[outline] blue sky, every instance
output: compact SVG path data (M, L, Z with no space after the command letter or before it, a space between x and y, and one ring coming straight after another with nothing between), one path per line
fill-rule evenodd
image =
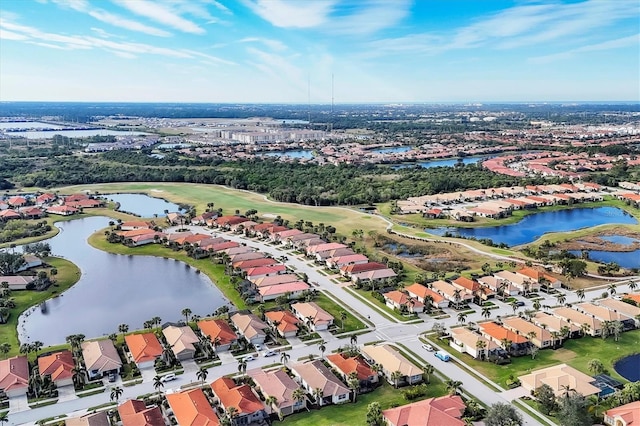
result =
M634 0L192 0L2 0L0 7L0 100L175 102L295 102L330 103L333 77L335 103L366 102L601 101L605 100L640 100L640 1Z

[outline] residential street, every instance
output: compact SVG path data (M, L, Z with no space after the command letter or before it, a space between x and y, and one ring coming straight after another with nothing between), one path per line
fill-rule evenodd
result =
M431 330L435 320L425 314L419 314L424 322L409 324L404 324L389 319L369 304L364 302L343 288L343 283L338 284L325 274L319 272L310 261L289 251L284 251L275 246L229 233L190 226L193 232L208 233L246 244L272 256L277 259L284 255L288 257L287 264L297 272L307 274L309 282L332 296L365 322L370 321L370 332L358 336L358 344L383 340L404 345L433 365L445 376L463 383L464 391L489 405L498 402L509 402L504 392L497 393L459 366L460 361L454 358L451 362L442 362L421 347L418 335ZM35 409L13 408L9 414L9 425L32 424L41 419L65 414L71 416L84 412L86 408L101 405L109 402L110 392L108 387L104 393L82 398L71 396L66 401L64 397L56 404ZM151 374L144 374L145 381L138 385L124 388L120 401L155 392ZM220 376L239 372L237 362L226 355L221 366L209 368L207 383ZM183 386L198 382L195 369L190 368L176 380L166 384L165 392L171 392ZM320 352L316 344L307 345L300 343L287 352L291 355L290 364L312 353L320 357ZM332 336L326 339L326 353L349 344L349 337L341 339ZM492 310L492 318L514 314L512 306L497 300L493 300L500 308ZM279 358L266 358L260 357L248 364L250 369L279 362ZM447 308L448 318L441 320L448 328L457 324L457 312ZM476 312L467 316L466 323L483 320L480 308L473 304L469 306ZM539 292L544 299L541 305L557 306L557 298ZM526 425L539 425L539 422L516 406L525 420ZM589 300L600 295L604 289L586 291L585 300ZM578 302L578 297L572 292L566 292L566 303ZM627 284L618 284L618 293L629 291ZM531 301L520 297L527 304L520 309L531 309Z

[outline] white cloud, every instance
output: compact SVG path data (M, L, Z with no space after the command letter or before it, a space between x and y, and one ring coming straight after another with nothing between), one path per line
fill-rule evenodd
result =
M240 43L260 43L266 46L275 51L283 51L287 49L287 46L282 42L278 40L264 38L258 37L247 37L237 41Z
M205 30L192 21L184 18L175 10L160 3L143 0L112 0L116 3L134 13L183 32L195 34L204 34Z
M249 8L263 19L269 22L276 27L289 28L310 28L319 26L325 23L336 2L335 0L320 0L308 1L286 0L240 0Z
M326 28L327 32L336 32L342 34L360 34L367 35L394 26L409 14L412 0L359 0L353 13L340 16L332 17Z
M140 23L136 21L130 20L114 14L101 10L93 10L88 12L89 15L98 20L118 27L151 35L166 37L172 35L169 32Z
M298 90L306 90L307 84L307 80L304 75L303 71L289 61L283 56L257 49L252 47L247 47L247 52L252 59L251 63L264 73L266 73L276 80L282 82L286 82L289 86L293 86Z
M570 58L578 54L606 50L610 50L632 46L640 46L640 34L630 36L611 40L603 42L584 46L555 54L533 57L529 59L529 62L541 64L552 62L556 60Z
M0 29L0 40L11 40L18 41L27 40L30 38L25 35L17 33L1 28Z

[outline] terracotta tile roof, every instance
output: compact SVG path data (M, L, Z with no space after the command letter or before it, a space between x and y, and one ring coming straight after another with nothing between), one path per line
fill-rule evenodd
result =
M376 374L361 356L350 357L342 353L331 354L326 357L337 369L347 376L354 372L356 373L359 380L367 380L371 377L376 375Z
M376 363L380 364L383 368L389 372L400 371L403 376L416 376L422 374L422 370L407 359L399 352L390 345L386 344L382 344L380 345L367 345L362 348L362 351L368 359L372 359Z
M233 265L234 268L239 268L242 270L247 270L254 267L274 265L278 263L278 261L272 258L259 258L261 259L256 259L234 262Z
M605 417L605 424L614 425L636 426L640 425L640 401L636 401L608 410L604 413ZM612 419L608 422L606 421Z
M0 389L7 391L28 387L29 377L29 368L27 358L26 356L17 356L0 361Z
M104 372L121 368L122 362L118 353L112 341L108 339L84 342L81 345L86 368L89 371L96 370Z
M524 343L529 342L527 338L503 327L495 322L490 321L478 324L482 332L483 332L497 340L500 341L503 339L507 339L516 344Z
M246 338L250 340L257 336L263 336L266 334L263 330L270 327L255 315L251 314L236 313L231 316L231 320L242 335Z
M11 209L7 209L7 210L0 211L0 218L3 219L17 219L21 218L20 214Z
M307 283L300 281L291 282L278 285L264 286L259 287L258 291L262 297L275 295L284 294L288 292L292 293L301 292L310 288L310 287Z
M237 341L237 336L229 324L224 319L214 319L212 320L203 320L198 322L197 324L202 333L210 337L214 341L218 338L221 345L227 345Z
M156 406L147 408L143 400L129 400L118 406L118 410L123 426L165 426L164 419L160 408Z
M591 377L565 364L558 365L537 370L529 374L518 376L526 390L534 390L544 384L550 385L557 397L563 393L566 386L585 396L599 393L600 389L592 384L595 380Z
M423 303L415 299L413 299L406 294L402 292L397 290L392 290L394 291L388 292L383 294L384 297L399 305L405 305L409 306L412 299L414 303L413 307L416 309L423 307Z
M154 333L148 332L149 333L135 334L130 334L125 336L125 341L134 360L137 363L152 361L161 356L163 352L163 348Z
M98 411L100 412L86 414L78 417L67 418L65 421L65 426L111 426L108 416L106 411Z
M327 397L331 396L349 394L350 390L323 364L321 360L317 359L318 360L309 361L302 363L295 364L291 367L294 372L306 382L309 388L312 389L320 388L323 392L323 397Z
M476 281L463 276L461 276L454 280L453 279L453 284L457 284L459 286L464 288L470 292L474 292L478 290L479 285Z
M41 376L50 375L53 382L73 378L73 369L75 368L75 364L71 351L65 350L63 351L54 353L47 356L42 356L38 358L38 368Z
M457 396L445 396L437 398L432 398L401 406L385 410L382 413L384 418L389 422L390 426L462 426L466 424L461 419L465 409L465 405L461 397Z
M247 374L253 379L264 395L274 396L277 399L279 408L289 407L297 404L293 397L293 392L301 387L282 369L267 371L258 369L248 371Z
M175 354L181 353L185 351L190 352L195 352L195 348L194 344L200 341L190 326L168 326L163 329L163 334Z
M300 279L297 275L293 274L282 274L278 275L265 277L255 278L252 282L258 287L277 285L283 284L291 282L300 281Z
M265 317L272 322L279 322L277 329L283 333L285 333L298 330L298 324L300 324L300 320L294 315L289 311L271 311L265 313Z
M291 305L292 310L294 310L298 313L305 318L311 317L314 324L326 323L334 320L334 317L319 306L314 302L299 302Z
M212 390L224 408L233 407L237 409L239 414L251 414L265 409L264 405L258 398L250 386L244 384L238 385L230 378L223 377L214 381L211 385Z
M220 426L219 420L202 390L198 388L193 390L170 394L165 395L168 401L180 426Z
M347 265L340 268L341 270L348 274L357 274L357 273L380 269L385 269L388 267L385 264L376 262L369 262L367 263L361 264Z

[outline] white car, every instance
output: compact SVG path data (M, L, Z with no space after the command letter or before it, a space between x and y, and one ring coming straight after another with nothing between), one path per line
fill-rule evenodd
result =
M423 343L422 348L427 351L432 352L434 351L434 347L432 345L428 344L424 344Z
M173 373L169 373L169 374L162 376L160 380L164 383L177 379L176 375Z
M276 352L272 350L266 350L263 352L263 356L265 357L269 357L277 355L277 352Z
M253 355L248 355L241 359L246 362L253 361L255 359Z

